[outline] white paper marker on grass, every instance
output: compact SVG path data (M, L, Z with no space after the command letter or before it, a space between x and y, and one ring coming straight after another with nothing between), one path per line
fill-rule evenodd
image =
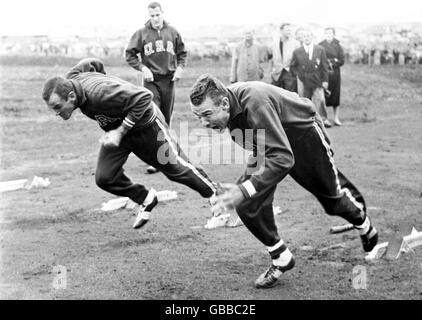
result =
M25 184L28 180L29 179L18 179L20 180L16 180L10 181L0 182L0 192L11 191L17 190L23 188L24 188Z
M131 200L127 197L118 197L120 198L113 199L106 202L102 204L101 210L104 211L110 211L119 209L124 208L131 209L135 208L136 204L136 203ZM169 201L177 198L177 192L175 191L163 190L164 191L159 191L156 193L158 201L160 202Z
M402 238L402 242L398 251L394 259L398 259L402 253L405 253L410 251L414 248L422 245L422 232L417 231L413 226L411 234L407 235ZM366 255L365 260L370 261L377 259L383 256L388 248L389 242L383 242L383 243L376 245L373 250Z
M44 178L36 176L35 175L31 182L30 183L28 179L24 179L14 180L10 181L0 182L0 192L13 191L25 188L25 189L40 188L44 188L49 186L50 184L49 178Z

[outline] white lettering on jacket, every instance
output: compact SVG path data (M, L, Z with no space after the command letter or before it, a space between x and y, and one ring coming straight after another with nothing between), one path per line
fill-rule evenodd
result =
M144 53L147 57L148 56L155 52L153 49L152 44L152 42L150 42L144 45Z
M173 44L171 41L167 41L167 52L168 52L173 55L175 55Z
M161 52L165 51L163 41L161 40L157 40L155 43L156 48L156 52Z
M167 46L168 47L164 48L164 44L163 40L156 40L155 43L155 49L154 51L153 43L151 42L146 43L144 46L144 54L145 56L149 56L154 53L157 52L165 52L165 51L173 55L175 55L173 43L171 41L167 41Z

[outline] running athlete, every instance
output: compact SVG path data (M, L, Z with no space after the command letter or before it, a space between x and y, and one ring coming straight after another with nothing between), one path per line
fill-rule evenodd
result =
M327 214L339 216L352 223L360 235L364 251L370 252L378 242L378 235L366 212L366 206L362 195L354 185L335 166L332 149L321 118L316 111L314 104L308 98L301 98L295 93L261 82L240 82L226 87L216 78L208 74L199 77L191 90L190 97L192 111L205 127L220 131L229 128L233 140L244 148L253 151L244 174L236 184L225 184L223 193L216 196L213 208L235 208L240 218L253 235L266 246L273 262L269 269L259 276L255 283L256 288L267 288L278 284L283 273L293 268L295 263L294 257L279 235L274 219L272 202L277 185L287 174L317 198L325 210Z
M157 197L154 188L148 189L143 185L133 183L124 173L123 166L132 152L144 162L157 168L171 180L181 183L199 192L201 196L209 198L214 194L216 187L203 170L192 165L177 143L171 137L163 115L152 100L153 94L147 89L136 86L117 77L106 75L103 63L97 59L84 59L71 69L65 77L53 77L47 80L44 86L42 96L48 107L64 120L68 120L71 116L75 109L79 108L81 112L90 118L97 121L99 125L105 132L100 140L101 146L99 154L95 178L97 184L101 189L116 195L129 198L140 205L139 212L132 227L139 228L149 221L151 211L157 204Z

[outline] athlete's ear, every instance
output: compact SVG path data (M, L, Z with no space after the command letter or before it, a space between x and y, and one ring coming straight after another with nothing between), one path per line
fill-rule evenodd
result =
M221 106L224 111L229 111L230 107L230 105L228 97L225 97L222 99Z
M75 92L74 91L70 91L67 98L68 102L74 103L75 102L76 102L77 97Z

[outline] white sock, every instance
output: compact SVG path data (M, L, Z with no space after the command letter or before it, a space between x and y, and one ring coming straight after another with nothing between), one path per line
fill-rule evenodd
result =
M272 260L272 263L277 266L286 266L291 260L293 255L292 254L288 248L286 248L286 250L282 252L278 258Z
M281 239L280 241L273 246L271 247L267 247L268 252L273 252L277 249L281 247L284 243L285 242Z
M359 234L362 235L366 234L369 230L371 225L368 217L366 217L364 221L361 225L357 225L355 226L358 230Z

